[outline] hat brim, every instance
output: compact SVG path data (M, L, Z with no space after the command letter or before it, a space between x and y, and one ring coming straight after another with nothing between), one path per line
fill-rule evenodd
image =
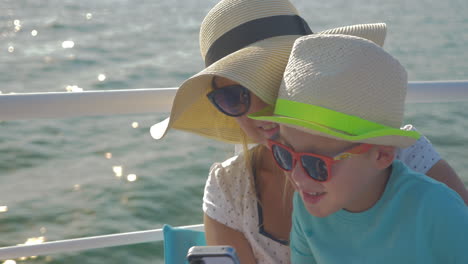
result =
M188 131L210 138L230 143L242 143L241 129L235 119L220 112L207 99L206 94L212 90L211 81L214 75L230 79L246 87L263 101L269 104L274 104L277 96L277 90L270 87L279 86L293 44L298 35L291 35L272 38L257 42L225 57L185 81L178 89L172 107L171 114L169 118L152 126L150 130L152 138L161 139L170 128ZM248 139L248 143L254 142Z
M155 139L160 139L164 137L170 128L191 132L205 137L229 143L243 143L242 130L234 118L225 115L218 111L209 101L205 95L211 90L211 81L214 76L221 76L234 81L246 87L263 101L270 105L274 105L283 75L294 42L300 35L291 35L269 38L255 43L226 56L188 79L179 87L172 105L170 117L152 126L150 130L151 136ZM339 33L358 36L369 39L382 46L386 35L386 26L383 22L374 24L366 24L343 27L327 30L316 34L324 34ZM247 138L247 143L256 143L252 140ZM271 89L276 86L278 89Z
M376 129L364 132L357 135L352 135L325 125L314 122L291 117L272 114L268 114L273 111L273 107L268 107L260 111L247 116L252 119L272 122L292 127L313 135L317 135L338 140L360 143L364 143L380 145L393 146L401 148L405 148L413 145L420 136L420 135L417 131L413 131L383 126L379 129Z

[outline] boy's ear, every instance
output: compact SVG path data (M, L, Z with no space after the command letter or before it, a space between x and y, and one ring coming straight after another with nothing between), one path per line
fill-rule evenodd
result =
M376 151L375 160L376 164L379 169L384 169L390 166L392 163L395 157L395 147L391 146L376 145Z

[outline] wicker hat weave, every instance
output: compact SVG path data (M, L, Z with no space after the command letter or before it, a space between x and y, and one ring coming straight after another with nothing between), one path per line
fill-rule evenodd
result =
M418 132L399 129L402 124L407 84L407 74L404 68L395 58L371 41L359 37L337 34L339 35L309 35L297 39L286 67L273 114L265 115L266 110L248 116L258 120L267 120L295 127L310 133L341 140L401 147L407 147L415 143L419 136Z

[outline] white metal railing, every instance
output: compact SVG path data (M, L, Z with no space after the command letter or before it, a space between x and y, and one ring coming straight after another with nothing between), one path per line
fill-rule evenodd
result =
M45 255L59 253L101 248L134 244L161 241L163 240L163 234L162 229L151 230L116 234L89 237L65 240L48 242L32 245L20 245L0 248L0 260L14 259L24 257ZM186 229L204 231L203 223L198 225L182 226L176 228L182 229Z
M9 94L0 94L0 120L6 121L13 120L48 118L65 118L83 116L128 114L145 113L170 112L172 104L177 88L144 88L142 89L120 90L107 90L75 92L59 92L37 93Z
M421 103L444 102L455 102L468 101L468 80L452 80L450 81L416 81L408 83L408 87L406 101L408 103Z
M169 112L171 108L173 99L178 88L147 88L145 89L119 90L68 92L36 93L12 94L0 94L0 120L6 121L11 120L15 120L45 118L63 118L83 116L148 113ZM428 82L422 81L409 82L406 103L433 102L445 102L468 101L468 80L461 80L459 81L432 81Z

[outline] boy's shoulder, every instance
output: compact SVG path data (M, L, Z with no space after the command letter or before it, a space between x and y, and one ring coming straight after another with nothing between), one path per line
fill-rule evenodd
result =
M390 179L390 183L399 185L402 184L409 185L415 187L423 187L425 188L431 186L436 186L438 185L445 186L445 185L431 178L426 175L419 172L413 170L406 165L400 160L394 160L392 164L392 170Z
M421 202L429 204L433 207L438 206L435 204L439 204L442 206L448 202L459 203L464 205L464 203L460 196L453 190L448 187L444 184L429 177L421 173L413 171L403 163L401 161L395 160L393 164L392 174L389 182L392 186L388 186L393 190L393 195L406 198L406 202L410 202L409 198L413 199L417 202Z

